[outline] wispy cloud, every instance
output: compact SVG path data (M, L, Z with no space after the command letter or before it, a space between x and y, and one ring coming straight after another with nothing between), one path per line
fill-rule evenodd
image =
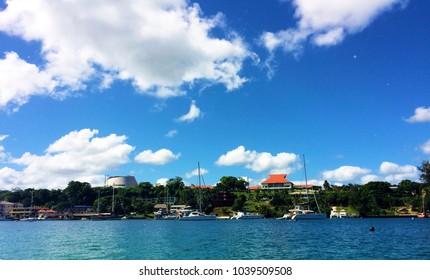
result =
M430 155L430 140L427 141L423 144L420 146L421 151L422 150L424 154L426 154Z
M197 118L201 116L201 111L196 105L194 100L193 100L188 113L178 118L177 120L181 122L191 122L195 120Z
M168 131L165 135L166 137L171 138L175 137L179 132L176 130L172 130Z
M284 52L290 53L297 57L301 54L306 43L309 42L316 46L332 46L341 43L347 35L353 34L361 31L365 28L377 17L388 10L398 7L402 8L407 5L408 0L327 0L322 1L318 0L292 0L295 10L295 16L297 19L297 27L273 32L265 32L260 36L260 41L270 53L269 58L266 65L269 69L269 75L273 75L273 70L271 65L274 57L273 52L280 47Z

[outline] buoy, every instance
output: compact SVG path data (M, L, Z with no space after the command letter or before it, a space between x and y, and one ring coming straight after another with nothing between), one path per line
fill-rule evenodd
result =
M370 226L369 230L371 231L375 231L375 228L372 226Z

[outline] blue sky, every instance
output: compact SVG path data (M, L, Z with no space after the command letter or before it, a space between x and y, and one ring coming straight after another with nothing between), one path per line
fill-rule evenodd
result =
M429 1L381 0L328 0L323 2L315 0L159 1L0 1L0 189L25 188L64 188L70 180L87 181L94 185L103 184L104 175L134 175L139 182L161 183L169 178L182 177L186 183L196 184L197 161L201 166L206 184L216 184L222 176L247 177L252 185L258 184L272 173L286 173L292 182L302 182L304 178L302 155L306 156L308 180L317 185L327 180L333 184L363 183L380 180L396 183L404 179L419 181L418 165L430 158L430 7Z

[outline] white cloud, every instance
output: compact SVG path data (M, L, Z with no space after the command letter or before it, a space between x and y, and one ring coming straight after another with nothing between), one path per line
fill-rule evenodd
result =
M360 183L364 184L374 181L381 181L381 178L379 176L371 174L367 174L369 175L364 175L364 176L360 178Z
M222 166L244 165L245 167L254 171L259 172L270 170L278 172L290 173L296 169L290 165L295 165L298 159L298 156L294 154L290 153L278 153L276 156L266 152L259 153L254 151L245 150L245 146L240 146L233 150L232 150L221 156L219 158L216 162L217 165Z
M419 107L415 109L415 114L407 119L406 120L406 121L411 123L424 122L430 122L430 107L427 108L423 107Z
M12 64L2 66L3 71L20 74L17 69L25 69L29 76L21 80L25 83L8 88L7 94L2 93L1 106L10 103L21 106L33 95L52 95L52 91L60 91L64 94L85 88L86 84L96 80L100 81L100 88L109 87L115 79L130 81L139 91L161 98L166 98L185 94L184 88L202 79L213 84L223 84L227 90L233 90L241 86L247 80L239 75L244 60L253 56L238 35L226 32L225 36L214 37L213 29L224 26L222 13L209 17L203 15L198 4L191 4L186 0L161 1L157 0L135 1L130 0L124 1L86 0L66 1L22 0L20 1L8 1L5 9L0 12L0 30L12 36L17 36L27 41L36 41L41 43L41 58L44 65L37 66L26 63L15 54L11 54L2 62Z
M178 131L176 130L171 130L167 132L165 136L169 138L171 138L175 137L178 133Z
M190 106L189 112L182 116L177 119L178 121L183 122L191 122L193 121L201 115L201 111L196 105L194 100L193 100L191 105Z
M268 31L261 36L261 41L270 52L280 47L287 52L300 53L304 44L309 38L315 45L322 46L330 46L342 42L346 35L359 32L365 28L378 16L384 12L398 6L403 7L407 4L408 0L327 0L323 1L317 0L292 0L296 10L295 15L298 21L296 28L291 28L273 33Z
M161 178L156 181L156 185L166 186L167 183L169 179L167 178Z
M199 175L199 170L197 169L192 170L194 171L189 172L188 171L185 175L186 178L190 178L195 177ZM209 171L203 168L200 168L200 175L204 175L208 173L209 173Z
M0 108L6 108L7 105L11 111L15 111L29 100L31 95L54 95L51 91L55 88L56 83L48 73L39 70L37 66L33 64L30 64L19 58L15 52L9 52L5 54L5 58L0 60Z
M26 187L59 188L65 187L70 180L80 180L81 178L90 179L89 183L94 184L103 184L104 175L107 171L115 168L129 161L128 156L135 148L125 143L126 137L113 134L105 137L95 137L98 132L97 130L83 129L79 131L73 131L53 143L48 147L43 155L35 155L27 152L18 158L10 158L10 162L24 167L22 170L17 170L7 167L0 169L0 184L1 188Z
M324 180L330 180L344 182L349 181L353 181L359 178L369 174L371 171L370 169L363 168L355 166L343 166L333 170L323 171L322 173Z
M398 183L403 180L407 179L411 180L415 180L419 178L419 171L417 167L415 166L409 165L405 165L401 166L395 163L389 162L382 162L379 169L380 174L384 175L385 176L383 180L392 183Z
M2 162L6 161L9 157L9 156L5 151L4 147L1 144L0 147L0 162ZM7 135L0 135L0 142L4 140L9 136Z
M8 155L5 151L4 147L0 145L0 162L3 162L7 160L8 156Z
M176 160L180 157L180 153L176 154L173 154L173 152L167 149L161 149L159 150L154 152L151 150L146 150L142 152L135 157L135 161L138 163L144 164L163 165L175 160Z
M421 145L420 147L422 151L426 154L430 154L430 140L428 140L428 141Z
M419 178L419 175L417 167L410 165L403 165L403 166L390 162L385 161L380 164L378 175L372 174L370 169L363 168L355 166L343 166L336 169L322 172L323 178L326 180L337 181L336 185L337 184L347 183L352 182L358 182L362 184L365 184L372 181L384 181L388 182L392 184L396 184L403 180L409 179L410 180L415 180Z

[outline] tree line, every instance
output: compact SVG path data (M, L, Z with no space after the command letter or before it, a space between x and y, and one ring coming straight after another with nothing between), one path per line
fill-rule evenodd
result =
M294 196L287 190L265 190L249 191L247 187L248 183L244 179L231 176L223 176L213 189L205 188L186 187L181 177L170 178L165 185L154 185L149 182L141 182L137 186L129 188L116 188L113 193L112 187L98 187L94 188L87 182L72 181L63 189L38 189L28 188L23 190L18 188L8 191L0 191L0 201L7 201L22 204L27 207L31 205L43 207L61 212L75 205L85 205L92 206L95 212L99 206L101 212L111 212L113 202L116 213L127 214L134 212L145 215L151 214L154 210L154 204L163 202L165 198L176 198L175 204L184 204L198 209L200 195L203 210L208 213L214 211L216 201L221 193L232 198L228 204L221 207L222 212L245 210L258 212L268 217L280 217L295 205L305 202L303 197ZM425 195L430 192L430 165L429 161L424 161L419 168L421 183L405 179L395 186L387 182L371 182L364 184L351 184L340 186L331 185L327 181L320 187L314 189L320 208L324 212L329 213L332 206L338 206L347 207L358 216L393 215L402 207L412 211L422 211L423 196L425 205L430 205L430 195ZM311 207L317 210L314 202Z

